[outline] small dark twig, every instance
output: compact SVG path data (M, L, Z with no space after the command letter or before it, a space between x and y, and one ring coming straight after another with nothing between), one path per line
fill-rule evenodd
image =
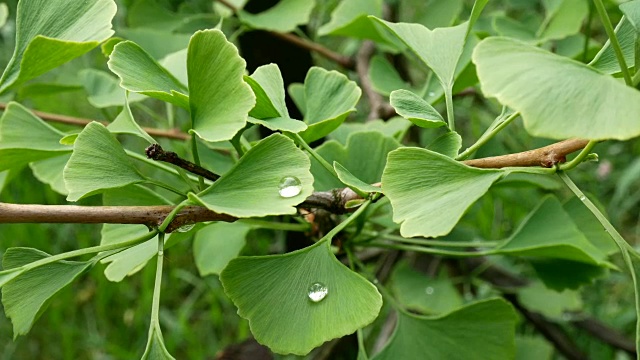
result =
M164 151L159 144L153 144L145 149L147 157L154 160L170 163L194 174L210 180L215 181L220 178L220 176L192 162L181 158L174 152Z

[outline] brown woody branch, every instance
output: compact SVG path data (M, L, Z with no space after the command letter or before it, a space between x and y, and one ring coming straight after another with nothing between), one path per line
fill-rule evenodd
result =
M355 68L355 64L352 58L335 52L319 44L299 37L289 33L283 33L272 31L265 31L273 36L284 40L304 49L315 52L320 55L334 62L347 69L353 70ZM225 0L216 0L235 13L239 10L232 4Z
M148 158L158 161L166 162L172 164L192 173L199 176L203 177L212 181L216 181L220 176L196 164L181 158L174 152L166 151L158 144L152 144L144 150Z
M52 113L44 112L43 111L29 110L34 114L44 120L78 126L85 126L92 122L99 122L106 126L108 122L101 121L92 119L75 117ZM143 130L152 136L158 137L169 138L179 140L186 140L191 139L189 135L176 129L168 130L153 128L143 127ZM6 110L7 104L5 103L0 103L0 110Z

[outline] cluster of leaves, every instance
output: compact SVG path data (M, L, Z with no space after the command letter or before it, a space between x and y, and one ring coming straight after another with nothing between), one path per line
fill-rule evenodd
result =
M383 51L372 59L367 75L375 92L387 98L398 116L387 121L345 122L356 110L363 90L343 72L311 66L303 82L285 86L280 67L267 63L249 74L234 41L239 31L261 30L286 34L312 22L312 14L329 10L308 0L283 0L264 12L253 14L242 10L243 1L214 5L213 25L200 30L202 18L187 11L175 13L146 0L129 6L129 26L113 37L112 22L118 10L114 1L22 0L17 5L15 50L0 79L0 95L7 99L28 99L36 90L30 81L98 47L109 72L88 67L77 75L90 104L108 115L109 125L93 121L80 131L50 125L19 102L10 102L0 120L0 185L4 186L22 167L29 166L37 178L72 203L101 193L103 205L174 205L174 211L151 232L143 225L104 224L100 245L53 255L28 247L10 248L4 254L0 281L4 310L13 323L14 337L28 333L54 294L100 262L107 264L104 274L110 281L120 282L157 257L152 313L144 359L172 359L161 334L159 314L163 251L192 237L195 262L201 276L218 275L226 293L250 327L255 340L277 353L305 355L325 342L357 332L360 359L366 359L390 310L399 313L395 332L373 359L450 358L513 358L518 347L532 346L546 353L550 345L516 335L517 313L495 288L461 297L451 276L429 278L401 262L392 272L391 291L375 280L375 270L358 258L360 250L386 248L453 258L499 255L506 267L531 269L532 285L517 291L519 301L554 318L576 307L579 288L616 266L608 258L620 252L637 294L640 257L565 173L586 159L597 141L625 140L640 136L640 102L637 42L640 31L640 0L619 6L624 15L614 32L604 11L601 20L611 35L588 65L575 59L590 52L592 39L578 32L590 13L586 0L543 1L544 13L519 22L500 12L486 12L487 0L465 5L462 1L426 2L427 11L415 10L423 2L401 1L396 6L400 22L383 20L383 0L344 0L330 11L330 20L316 29L318 38L347 37L346 42L373 41ZM462 163L519 116L530 136L559 140L578 137L590 143L572 162L552 168L477 169ZM477 84L486 98L495 98L503 110L465 151L452 96ZM315 231L295 208L316 191L348 188L361 197L348 205L350 214L327 216L336 226ZM288 254L239 256L254 228L305 232L316 243ZM160 141L220 175L215 182L143 157L142 148ZM190 135L188 150L178 141L154 138L140 126L131 108L163 104L170 119L155 119L155 127L183 125ZM515 231L494 230L491 198L503 190L505 204L521 196L522 188L533 189L532 204L520 204L529 214L514 214L510 223L521 222ZM233 223L211 222L164 235L175 214L189 204L240 219ZM410 84L398 74L385 52L413 62ZM556 171L577 197L562 202ZM327 297L314 302L309 296L311 286L324 285ZM288 93L303 118L294 120L285 100ZM294 178L295 192L282 195L282 181ZM418 146L403 145L408 133L419 134ZM558 308L545 308L547 296L558 299ZM4 25L8 8L0 6L0 26ZM68 260L95 253L86 261ZM479 219L474 231L465 226ZM259 129L273 134L259 138ZM184 29L199 29L186 37ZM326 139L314 148L308 144ZM488 216L488 232L482 228Z

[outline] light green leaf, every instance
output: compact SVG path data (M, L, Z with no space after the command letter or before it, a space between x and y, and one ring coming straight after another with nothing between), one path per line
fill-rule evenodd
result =
M468 28L468 22L452 27L442 28L438 28L431 30L422 25L413 23L392 23L373 17L371 17L381 24L385 26L423 61L428 67L432 69L442 84L443 88L452 88L456 67L463 51Z
M558 199L550 195L545 197L521 224L511 237L502 245L496 249L496 253L535 257L548 257L566 260L582 262L593 265L607 266L606 257L599 249L592 245L578 229L570 217L563 209Z
M245 237L251 228L245 224L237 223L216 222L208 225L201 229L195 236L193 244L193 252L196 265L201 276L213 274L217 275L227 266L228 262L237 257L246 243Z
M380 181L387 159L387 154L401 145L392 138L385 136L381 133L376 131L370 131L366 132L357 132L349 135L345 146L334 140L325 142L320 146L316 148L317 153L330 163L337 161L347 169L351 174L367 184L372 184ZM319 164L313 157L311 160L311 171L314 176L315 181L314 186L317 191L323 191L345 186Z
M250 76L245 76L244 79L251 87L256 97L256 104L249 114L248 122L260 124L272 130L277 130L297 133L306 129L307 127L305 123L301 121L289 118L288 112L285 101L284 83L279 69L276 64L268 64L257 68L255 72Z
M177 105L187 109L189 108L189 101L185 85L181 84L171 73L164 68L137 44L131 41L124 41L116 44L109 58L108 65L109 69L121 79L120 86L129 91L142 94Z
M403 22L419 23L431 29L451 26L458 18L464 7L463 0L453 0L443 1L433 0L429 1L419 0L404 0L398 4L398 19Z
M343 0L334 10L331 15L331 20L318 29L318 36L332 35L337 36L346 36L363 39L370 39L378 42L382 42L386 43L391 42L378 29L375 23L368 16L370 15L378 17L382 17L382 0Z
M385 121L378 119L372 121L362 122L345 122L337 129L331 133L328 137L341 143L346 144L349 135L356 132L361 132L374 131L379 132L387 137L393 138L399 141L403 138L412 123L404 118L396 116Z
M615 29L616 37L617 37L625 59L625 61L628 67L633 67L635 63L635 44L637 36L637 32L632 23L627 18L623 16ZM617 74L621 72L620 66L614 51L608 39L605 44L596 55L592 61L588 65L606 74Z
M403 80L393 65L382 55L375 55L371 60L368 74L373 88L377 92L388 97L393 90L404 89L409 90L412 86Z
M118 80L109 74L103 71L94 69L83 69L78 74L87 95L87 99L92 106L99 108L103 108L113 106L121 106L125 100L125 90L120 87Z
M213 142L218 141L229 140L241 129L245 126L248 114L255 104L255 98L250 86L243 81L243 77L246 63L239 55L236 47L228 41L222 32L218 30L197 31L192 37L189 44L187 66L189 79L190 107L193 131L204 140Z
M429 278L426 274L420 273L410 268L406 262L402 262L394 269L391 280L394 293L399 302L405 307L409 309L428 314L439 314L449 312L455 310L463 305L463 299L451 281L451 280L445 277L437 278Z
M305 90L304 84L298 83L292 83L288 86L287 90L291 98L300 112L301 114L305 115L306 111L306 107Z
M0 118L0 171L9 169L35 161L62 155L70 151L70 147L60 144L60 140L65 134L54 128L36 116L23 106L14 102L10 102Z
M142 27L138 28L126 28L120 27L118 30L119 35L128 40L132 41L141 47L154 59L162 59L170 54L187 48L191 36L187 33L175 32L171 32L165 29L160 30ZM185 85L186 83L181 83Z
M142 182L146 180L133 165L130 161L124 150L113 134L111 134L101 123L93 122L84 128L75 141L73 154L65 167L63 174L65 185L70 194L66 197L68 201L76 201L82 198L99 192L105 189L122 187L131 184Z
M352 189L357 192L364 193L371 193L373 192L378 193L382 192L381 188L367 183L361 180L354 175L346 168L339 163L334 160L333 166L340 181Z
M170 53L160 60L159 59L159 64L163 66L167 70L182 84L188 85L187 61L188 49L184 48L175 52Z
M58 261L29 270L23 273L18 277L7 283L2 288L2 300L6 314L12 320L14 332L14 338L27 333L42 313L43 308L52 296L70 283L81 274L94 265L93 261L80 262L72 261ZM16 268L24 265L51 256L37 249L27 248L8 248L4 255L3 262L4 269Z
M622 11L626 18L633 26L636 30L636 32L640 32L640 0L634 0L623 3L619 5L620 10Z
M562 316L565 312L574 311L578 311L582 309L582 303L579 292L569 290L557 291L547 288L542 282L535 282L517 290L517 296L520 303L527 309L541 314L549 318L557 320L562 320Z
M124 105L122 110L118 116L107 127L108 130L113 133L121 133L130 134L146 140L150 144L158 143L138 125L134 119L131 111L129 105L129 101L125 98Z
M427 147L427 149L447 156L451 158L455 158L462 145L462 138L456 131L450 131L439 136L431 143Z
M111 27L111 21L116 12L116 3L112 0L98 0L76 1L71 2L63 0L25 0L18 2L16 27L16 45L11 59L0 79L0 93L4 92L10 87L23 83L88 52L114 33Z
M165 346L161 330L158 324L152 324L149 333L148 341L146 346L145 351L140 360L176 360L168 351Z
M640 92L581 63L508 38L487 38L480 43L474 51L473 57L484 94L496 98L503 104L521 113L527 131L535 136L557 139L576 137L593 140L613 139L624 140L640 135L640 125L635 114L640 113Z
M6 23L7 19L9 15L8 5L5 3L1 3L0 6L0 28L2 28Z
M307 74L304 85L305 116L304 121L309 128L300 134L305 141L312 142L325 136L340 126L349 114L356 110L355 106L361 95L361 91L355 82L351 81L344 75L336 71L330 71L317 67L312 67Z
M241 22L251 28L255 29L266 30L285 33L294 31L299 25L304 25L309 21L309 17L315 5L315 1L303 0L281 0L274 6L267 10L257 14L252 14L241 10L237 14Z
M417 95L410 91L406 90L395 90L390 95L390 103L399 115L409 120L416 125L423 128L435 128L443 126L446 126L446 123L440 114L427 102Z
M522 336L516 336L515 342L516 344L516 360L553 360L554 347L541 336Z
M0 288L2 287L23 273L24 273L24 269L6 269L1 271L0 272Z
M512 359L515 354L515 331L516 315L512 307L502 299L491 299L470 304L450 313L436 317L417 316L402 312L398 314L398 323L394 332L386 347L372 359L376 360L393 359L413 360L448 359L452 360L485 359Z
M252 333L258 342L266 345L275 353L304 355L326 341L350 334L372 322L377 316L382 304L382 299L375 286L356 273L351 271L336 259L330 249L330 241L324 240L304 249L282 255L247 257L241 257L231 260L221 274L221 280L227 294L238 308L238 314L248 320ZM327 291L326 298L314 303L308 296L310 287L315 284L325 285Z
M421 236L428 237L436 237L448 234L471 205L486 192L493 183L503 176L503 171L472 168L464 165L444 155L420 148L400 148L389 153L387 165L382 176L382 191L389 199L393 208L393 221L401 224L400 233L405 237Z
M310 165L309 158L300 150L296 147L292 140L280 134L274 134L261 141L253 147L237 162L235 166L209 187L197 195L189 194L189 199L214 211L223 213L238 217L254 217L271 215L292 214L296 212L295 206L305 200L313 191L313 177L309 171ZM300 181L301 185L300 193L291 197L282 197L279 193L279 187L281 180L286 177L295 177Z
M579 32L585 19L589 12L589 7L586 0L564 0L552 2L554 7L549 7L549 1L542 1L546 8L546 15L543 23L545 26L539 35L540 41L556 40L561 39Z
M68 195L64 182L63 175L63 170L71 155L71 153L66 153L63 155L30 163L29 165L33 171L33 175L40 181L44 183L49 184L54 191L65 196Z

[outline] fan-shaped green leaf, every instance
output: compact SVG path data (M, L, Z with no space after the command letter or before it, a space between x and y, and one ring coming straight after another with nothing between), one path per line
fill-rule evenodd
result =
M610 255L619 251L618 247L616 245L611 239L610 234L606 231L593 214L584 204L578 197L572 197L570 200L563 204L563 209L572 219L580 231L589 241L593 245L606 255Z
M71 282L95 263L94 261L79 262L73 261L58 261L26 271L18 277L7 283L2 288L2 300L7 316L11 318L14 330L14 338L27 333L43 311L43 307L53 295ZM32 248L8 248L3 257L3 265L5 269L16 268L50 256L46 253Z
M201 276L213 274L219 274L227 265L229 261L237 257L244 246L246 242L245 238L250 229L247 225L239 223L229 223L219 222L210 224L201 229L195 236L193 247L193 252L196 265Z
M19 84L36 77L85 53L97 46L112 35L111 21L117 11L115 1L109 0L67 1L63 0L23 0L18 3L16 25L16 44L13 55L0 79L0 93L4 92L10 87Z
M0 3L0 28L2 28L6 23L9 13L8 7L6 3L2 3L1 5Z
M371 60L368 74L373 88L378 92L386 96L390 95L392 91L400 89L410 89L412 86L403 80L398 72L393 65L388 62L382 55L375 55Z
M589 12L589 6L587 1L583 0L564 0L560 1L544 1L546 13L543 22L546 26L539 30L539 36L540 41L544 41L561 39L579 32L585 19Z
M248 122L260 124L272 130L279 130L297 133L306 129L307 127L305 123L301 121L289 118L288 112L285 101L284 83L279 69L276 64L268 64L257 68L255 72L250 76L245 76L244 79L251 87L256 97L256 104L249 114Z
M398 324L387 346L373 358L374 360L395 359L413 360L446 359L459 360L478 359L509 359L515 356L515 331L516 315L512 307L505 301L501 299L491 299L470 304L450 313L436 317L429 317L413 315L402 312L398 314Z
M404 118L396 116L384 121L379 119L365 122L352 122L344 123L337 129L331 133L328 137L341 143L346 144L348 138L352 133L359 132L375 131L379 132L387 137L393 138L399 141L403 138L412 123Z
M34 176L40 181L50 185L51 189L58 193L66 196L68 193L65 186L63 176L63 170L71 155L71 153L66 153L63 155L51 158L37 161L29 164Z
M304 122L308 125L308 129L300 134L305 141L310 142L322 138L338 127L346 118L348 114L356 110L355 106L361 95L361 91L355 82L351 81L344 75L335 71L330 71L317 67L312 67L307 74L304 85L304 97L305 115Z
M375 22L368 18L369 15L380 17L382 16L382 0L342 0L331 14L331 20L318 29L318 36L328 35L345 36L364 39L371 39L378 42L391 42L377 28Z
M131 111L129 105L129 101L125 98L123 109L117 117L107 127L108 130L113 133L121 133L130 134L136 136L145 140L151 144L157 143L153 138L140 127L134 119Z
M203 139L211 142L229 140L241 129L245 126L248 114L255 104L255 98L250 86L243 81L243 77L246 63L239 55L236 47L228 41L222 32L218 30L197 31L192 37L189 44L187 65L189 81L190 107L193 131Z
M60 144L60 140L66 135L49 125L39 118L34 115L27 109L18 103L10 102L0 118L0 171L9 169L17 166L24 165L30 162L62 155L69 152L72 149L68 146Z
M309 17L315 5L315 2L306 0L281 0L274 6L269 9L257 14L253 14L243 11L238 11L238 17L242 23L253 29L267 30L284 33L290 32L294 30L300 25L304 25L309 21Z
M309 171L310 165L309 158L289 139L283 135L275 134L264 139L254 146L240 159L236 165L208 188L197 195L189 194L190 199L212 210L238 217L249 217L288 214L296 213L295 205L299 204L313 192L313 177ZM296 177L300 182L300 191L296 196L284 197L279 194L279 186L284 177Z
M69 192L67 201L76 201L82 198L99 192L105 189L122 187L131 184L143 182L145 179L132 164L119 142L101 123L93 122L86 126L78 136L74 144L74 151L64 170L63 175L66 187Z
M349 135L345 146L334 140L325 142L315 150L326 160L331 163L337 161L354 176L361 180L366 184L372 184L380 181L387 159L387 154L401 145L392 138L385 136L381 133L376 131L369 131L365 132L357 132ZM344 186L312 157L311 164L311 170L315 180L314 186L316 190L321 191L328 190Z
M547 288L542 282L535 282L525 287L518 289L517 294L519 302L526 308L532 311L542 314L550 319L562 320L562 315L567 311L578 311L582 309L582 303L579 292L569 290L557 291Z
M394 222L401 223L401 234L406 237L418 236L436 237L448 234L470 206L488 190L491 185L503 175L503 171L472 168L464 165L444 155L420 148L400 148L389 153L387 165L382 176L382 191L390 200L394 211L393 218Z
M479 78L485 95L495 97L502 103L520 112L526 129L531 135L557 139L576 137L594 140L611 139L625 140L640 135L640 125L635 114L640 113L640 92L581 63L508 38L489 38L482 41L475 49L473 59L476 64Z
M427 102L417 95L410 91L406 90L395 90L390 95L390 103L394 108L398 114L418 126L424 128L435 128L443 126L446 126L446 123L440 114Z
M606 266L605 256L600 250L590 243L574 224L571 218L563 209L558 199L552 196L547 196L541 202L530 214L508 240L495 251L499 253L535 257L549 257L567 260L583 262L588 264Z
M248 320L253 334L257 341L269 347L276 353L304 355L326 341L352 333L372 322L377 316L382 304L382 299L375 286L356 273L352 272L336 259L329 248L330 242L326 239L307 248L283 255L248 257L241 257L231 260L221 274L221 280L227 294L238 308L238 314ZM316 302L312 301L309 296L310 288L316 284L326 287L326 297Z
M168 71L164 68L137 44L131 41L124 41L116 44L109 58L108 65L112 72L114 73L121 79L120 86L129 91L142 94L168 102L187 109L189 108L189 100L187 94L186 87L182 84Z
M623 16L615 29L616 37L617 37L627 65L628 67L632 67L635 63L635 44L637 36L636 30L631 22L627 18ZM606 74L615 74L621 72L620 65L609 40L605 44L588 65Z
M453 131L448 132L443 134L438 137L431 143L427 147L427 149L447 156L453 158L457 156L460 149L462 145L462 138L457 132Z
M538 278L549 288L558 291L562 291L566 289L578 289L582 286L590 284L596 279L603 276L607 273L607 269L597 265L588 264L583 262L546 258L530 258L530 263L535 271Z
M365 194L374 192L377 193L381 193L382 191L380 187L374 186L363 181L358 178L354 175L347 169L338 162L334 161L333 166L336 173L341 182L348 186L356 192Z

